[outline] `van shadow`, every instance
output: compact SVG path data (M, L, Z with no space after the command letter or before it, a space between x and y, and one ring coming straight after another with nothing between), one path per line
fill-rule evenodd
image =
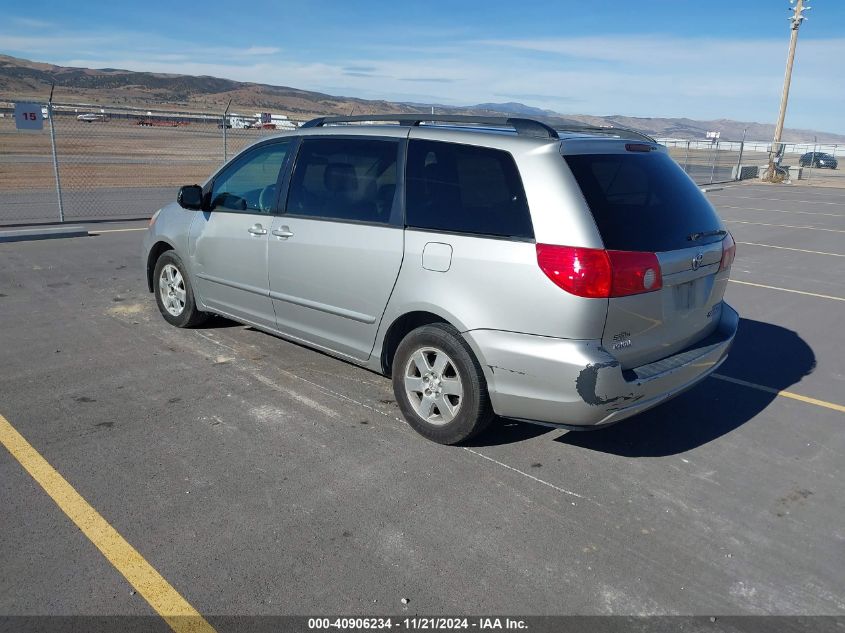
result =
M586 449L628 457L655 457L679 454L708 443L732 431L752 419L767 407L777 395L711 377L689 391L662 405L602 430L566 433L554 441ZM815 370L816 360L813 350L796 332L768 323L743 318L727 361L715 373L779 390L787 389ZM531 432L526 428L522 433L497 424L487 437L478 438L478 444L497 444L512 438ZM536 436L548 432L547 428L537 427Z

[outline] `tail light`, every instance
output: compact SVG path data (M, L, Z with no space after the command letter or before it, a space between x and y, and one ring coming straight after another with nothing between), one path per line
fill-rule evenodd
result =
M618 297L655 291L662 287L662 277L659 263L656 254L648 252L607 251L610 258L613 277L611 296Z
M612 282L611 266L607 251L596 249L539 244L536 245L538 265L550 280L566 291L577 296L593 298L610 297Z
M727 234L722 241L722 256L719 270L721 271L729 268L735 260L736 249L736 245L730 233Z
M536 244L538 265L547 277L561 288L574 295L589 298L603 298L627 296L654 291L663 287L659 263L656 254L644 252L618 251L576 247Z

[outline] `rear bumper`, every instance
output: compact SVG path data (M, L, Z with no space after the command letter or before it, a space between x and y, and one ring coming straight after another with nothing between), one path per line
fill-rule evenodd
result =
M474 330L464 333L483 365L494 410L500 416L569 427L587 428L614 423L657 405L692 387L713 372L726 358L736 333L739 317L731 307L723 303L719 322L714 332L692 346L672 356L629 370L623 370L617 360L601 346L600 341L578 341L491 330Z

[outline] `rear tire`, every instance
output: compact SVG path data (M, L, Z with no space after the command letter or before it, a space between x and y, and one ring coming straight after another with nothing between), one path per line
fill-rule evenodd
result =
M423 436L437 443L453 445L476 436L488 426L494 417L483 372L469 345L454 327L443 323L436 323L418 328L409 333L399 345L393 359L392 378L395 397L405 418L411 427Z
M164 319L172 325L182 328L194 327L206 321L210 315L197 309L192 287L184 265L180 257L173 250L162 253L156 262L153 279L154 291L157 305Z

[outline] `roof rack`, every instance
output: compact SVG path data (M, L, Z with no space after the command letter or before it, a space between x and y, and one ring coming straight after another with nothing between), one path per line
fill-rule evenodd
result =
M424 123L445 123L468 124L495 127L512 127L518 135L542 138L559 139L558 131L627 136L654 143L658 142L653 137L633 129L620 126L563 125L554 127L534 119L515 117L494 117L467 115L429 114L404 114L375 115L329 116L316 118L304 123L301 127L305 128L322 127L326 125L341 123L372 122L396 122L400 125L417 127Z
M577 132L612 135L614 134L622 136L627 135L654 143L658 143L654 138L646 134L630 128L618 126L612 126L608 127L600 126L557 126L558 131Z
M343 116L328 116L313 119L303 124L302 128L322 127L329 124L340 123L396 121L399 125L417 127L426 122L469 124L496 127L512 127L518 135L541 138L558 139L559 135L556 130L548 125L533 119L509 117L492 117L461 115L396 114L394 115L365 115Z

